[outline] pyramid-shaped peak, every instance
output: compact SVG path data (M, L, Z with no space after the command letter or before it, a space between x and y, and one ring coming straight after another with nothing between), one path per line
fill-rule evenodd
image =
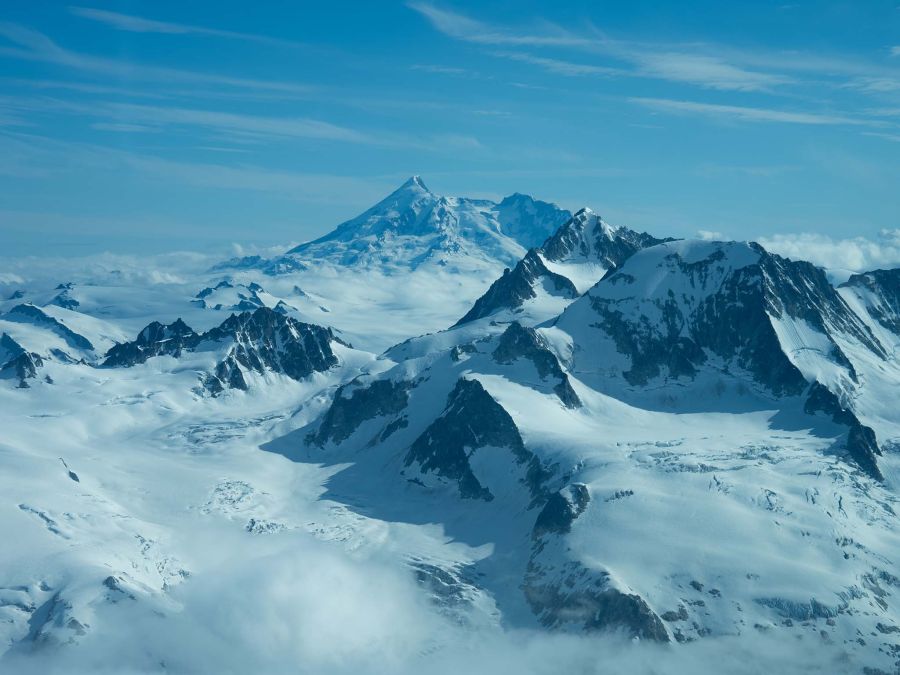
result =
M404 182L397 191L404 190L411 190L409 189L419 190L430 193L430 191L425 184L419 175L413 175Z

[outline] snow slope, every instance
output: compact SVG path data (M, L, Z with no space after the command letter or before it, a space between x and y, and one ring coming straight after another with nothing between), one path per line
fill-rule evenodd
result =
M507 269L456 324L460 325L489 317L491 321L508 321L512 319L535 324L557 315L576 298L585 292L611 270L618 267L637 251L662 241L644 233L638 233L623 227L613 227L586 207L576 213L538 247L530 249L512 270Z
M610 226L586 209L553 225L559 209L518 194L499 202L437 197L415 178L366 213L282 257L221 264L207 256L12 264L0 288L0 536L0 672L386 672L685 673L708 672L894 672L900 665L900 536L898 532L900 279L891 269L858 275L836 290L812 264L776 257L753 243L662 240ZM450 327L517 260L522 303L498 302L485 314Z
M359 216L340 225L332 232L314 241L303 244L287 252L305 263L327 261L347 266L395 269L406 267L414 269L423 264L448 265L455 259L475 258L487 262L507 263L521 256L527 246L552 234L570 215L556 206L521 195L512 195L498 204L490 201L440 196L432 193L418 176L413 176L389 196Z

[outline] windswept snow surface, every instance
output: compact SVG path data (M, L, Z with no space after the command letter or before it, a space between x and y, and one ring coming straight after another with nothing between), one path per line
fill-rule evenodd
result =
M609 225L585 209L574 215L520 194L498 203L436 196L416 177L373 208L323 237L280 256L234 259L182 253L141 259L106 255L67 261L5 261L0 293L0 672L23 673L485 673L892 673L900 669L900 534L898 530L900 279L892 270L859 275L835 290L821 271L746 243L660 240ZM551 273L527 277L535 296L457 324L507 268L528 260L531 248ZM318 355L300 372L284 359ZM572 288L561 294L551 274L565 277ZM244 387L226 386L237 369Z

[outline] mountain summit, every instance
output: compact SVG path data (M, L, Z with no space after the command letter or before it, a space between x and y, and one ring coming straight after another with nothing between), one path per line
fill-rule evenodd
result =
M530 249L514 268L506 270L474 304L456 325L460 325L490 316L494 321L525 314L534 318L548 318L556 314L610 271L618 267L637 251L670 240L656 238L646 233L635 232L625 227L614 227L588 208L581 208L538 247Z
M543 241L571 216L568 212L552 204L521 194L514 194L498 203L488 200L441 196L430 191L419 176L413 176L384 199L360 215L343 223L324 236L291 249L287 254L302 261L321 260L345 266L368 268L417 268L424 264L464 264L468 261L508 264L514 263L530 247Z

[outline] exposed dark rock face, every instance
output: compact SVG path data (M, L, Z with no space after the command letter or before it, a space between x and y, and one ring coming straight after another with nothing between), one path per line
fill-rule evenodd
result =
M252 282L247 285L240 284L236 286L228 280L223 280L214 287L207 287L198 292L192 302L206 309L220 310L224 309L240 311L252 311L266 305L258 294L264 290L259 284ZM217 301L216 291L235 289L235 293L228 298L230 299L236 295L237 302L231 302L227 305Z
M861 290L868 291L868 297L864 297L869 314L883 326L895 334L900 335L900 268L887 270L876 270L851 276L842 286Z
M538 539L548 534L566 534L570 532L572 524L587 507L590 501L590 494L586 485L579 483L575 483L554 494L549 497L535 523L532 534L533 538Z
M806 261L794 261L767 252L757 244L751 244L761 255L759 266L762 274L767 310L776 317L786 315L792 318L804 320L821 332L827 335L833 331L842 333L855 339L881 358L886 358L887 353L868 327L850 308L829 282L823 270ZM851 363L835 343L832 350L832 358L852 370Z
M210 296L217 290L223 289L233 288L233 284L232 284L227 280L223 280L213 287L208 287L203 289L196 294L195 298L199 299L203 299Z
M526 470L523 480L534 500L542 496L543 484L549 474L536 457L526 449L515 423L503 407L493 399L478 381L460 378L450 394L444 411L413 443L405 459L406 467L416 462L423 473L432 472L458 483L460 495L464 498L490 500L494 498L489 489L481 484L472 469L469 459L474 453L486 451L496 452L501 448L509 449L516 464Z
M19 388L28 388L29 386L26 380L36 378L37 376L37 368L43 367L43 362L40 356L35 353L23 352L23 353L9 361L1 367L3 371L13 373L19 380Z
M396 382L389 380L376 380L366 386L361 386L355 381L339 388L316 433L310 435L306 440L322 447L329 441L337 444L347 439L363 422L382 416L397 415L403 411L409 400L408 391L413 385L409 382ZM391 427L390 423L385 431Z
M246 371L282 373L295 380L306 378L314 372L322 372L338 364L338 359L331 348L331 343L338 340L329 329L317 325L302 323L269 308L259 308L252 312L233 314L219 326L199 335L180 320L168 325L155 322L146 327L133 342L116 345L107 354L104 366L130 366L144 362L151 357L165 354L177 357L184 351L203 349L206 343L230 343L227 355L205 379L205 387L214 395L227 388L246 390L248 386L244 375Z
M501 336L498 345L493 353L493 359L499 363L511 363L520 358L528 359L533 363L542 379L552 377L559 381L554 387L554 391L563 403L570 408L582 407L581 401L571 386L568 376L562 369L556 355L550 351L544 339L532 327L524 327L513 321Z
M606 571L589 569L576 561L559 557L561 551L555 539L570 532L573 523L586 509L591 499L586 485L575 483L549 497L537 519L533 531L533 548L526 572L523 588L528 603L543 625L549 628L559 628L573 624L588 632L624 630L632 637L667 642L670 638L662 621L639 595L622 591L612 585L609 575Z
M808 397L804 406L804 411L808 414L823 413L831 418L835 422L849 427L846 443L847 452L857 465L872 478L882 482L884 478L877 464L877 459L882 453L878 445L874 430L867 426L863 425L852 411L842 406L837 396L827 388L816 381L810 388Z
M20 388L29 388L27 380L37 378L37 369L43 366L43 361L38 354L29 352L7 334L3 333L0 337L0 371L3 375L18 378Z
M658 239L646 233L639 233L626 228L618 228L614 230L604 226L602 220L587 209L582 209L575 213L572 218L561 226L559 230L544 243L541 250L547 259L553 261L561 261L576 257L582 257L604 265L608 269L618 268L632 255L637 251L673 239Z
M677 251L666 256L661 264L668 270L662 287L667 293L657 292L654 298L626 297L606 291L616 285L637 283L626 268L607 277L592 290L589 301L599 317L598 326L611 336L620 352L630 357L631 368L623 373L629 383L642 386L655 377L692 377L711 354L750 373L756 381L778 395L800 395L808 383L783 351L769 316L803 320L824 335L832 348L828 358L846 368L851 379L857 377L852 365L831 335L838 332L851 336L883 358L885 350L832 287L821 270L808 263L792 261L769 254L756 244L749 245L759 255L758 262L729 271L726 259L742 244L725 244L700 261L687 263ZM651 308L657 319L648 318Z
M217 393L226 388L235 389L245 391L249 388L247 384L242 371L233 355L229 355L226 359L217 364L215 371L215 376L216 384L207 380L206 387L212 393Z
M669 642L669 636L661 619L639 595L620 591L609 586L608 574L591 571L574 561L569 561L560 569L554 569L554 579L561 572L561 581L554 583L544 581L545 574L541 566L532 561L526 574L524 588L526 600L543 625L548 628L558 628L573 624L587 632L624 631L632 637L660 642ZM589 586L583 583L587 579L593 582Z
M0 337L0 366L4 365L8 361L26 352L26 349L6 333L3 333Z
M51 301L51 303L60 307L71 310L76 310L80 305L79 301L72 297L68 290L72 289L70 284L69 286L65 288L56 296Z
M88 339L72 330L61 322L34 305L28 303L18 305L12 308L4 317L10 320L31 324L49 329L65 340L69 346L76 349L92 351L94 347Z
M617 268L638 250L669 240L657 239L646 233L639 233L623 228L614 229L603 223L601 219L583 208L568 220L539 248L529 250L525 257L511 270L507 269L475 303L468 313L454 325L461 325L491 315L502 309L515 309L521 307L526 301L537 297L535 290L538 284L543 282L548 291L563 298L574 299L580 296L576 286L570 279L549 269L541 258L554 262L562 262L576 260L597 264L609 270Z
M268 308L260 308L252 312L233 314L220 325L203 334L200 342L220 342L229 340L234 342L230 355L242 368L262 373L268 370L284 374L295 380L306 378L314 372L324 372L339 362L331 347L331 342L336 340L330 329L313 324L302 323Z
M164 355L179 357L183 351L193 349L200 341L200 336L196 333L179 318L174 322L167 325L157 322L153 322L143 329L134 341L115 345L107 352L103 365L110 366L130 367L144 362L152 357Z
M531 248L526 255L512 270L506 269L501 277L492 284L484 295L477 299L472 308L454 325L458 326L490 315L503 308L518 308L527 300L537 297L534 287L540 279L548 280L557 295L573 299L579 296L574 284L567 278L550 271L541 260L537 250Z
M851 426L847 438L847 452L861 469L876 480L883 481L884 477L878 466L876 457L882 454L877 442L877 438L873 429L861 424Z

